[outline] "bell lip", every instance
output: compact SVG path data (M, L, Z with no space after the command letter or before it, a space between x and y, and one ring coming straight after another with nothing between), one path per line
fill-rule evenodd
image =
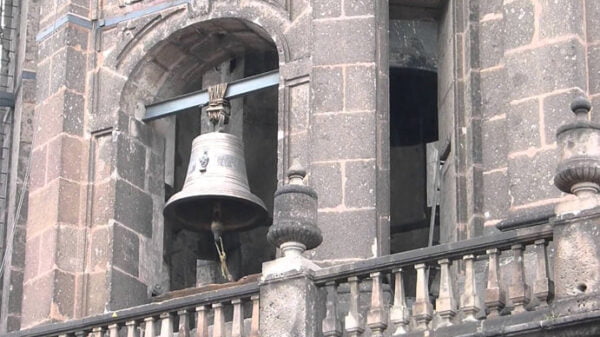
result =
M261 226L268 227L272 224L272 219L263 201L257 196L250 192L244 193L238 197L231 196L230 191L226 193L224 192L215 191L209 194L199 195L186 195L180 191L171 196L163 208L163 215L165 218L175 222L185 228L195 232L209 231L198 226L192 225L183 220L175 214L175 209L177 205L184 200L204 200L208 199L221 200L235 200L249 205L252 207L257 209L257 214L254 221L249 225L238 227L233 227L228 231L234 231L241 232L253 229Z

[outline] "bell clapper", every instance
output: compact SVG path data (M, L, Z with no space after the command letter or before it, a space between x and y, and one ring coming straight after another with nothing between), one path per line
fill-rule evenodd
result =
M227 256L224 247L222 236L223 225L221 221L221 208L219 202L215 202L213 206L213 213L211 225L211 230L213 234L215 245L219 258L221 270L222 275L230 282L235 281L229 270L227 264Z

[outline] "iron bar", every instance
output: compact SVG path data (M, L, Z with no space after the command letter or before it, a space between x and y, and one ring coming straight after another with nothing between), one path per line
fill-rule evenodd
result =
M186 109L194 107L201 107L208 104L209 98L207 90L201 90L155 103L146 106L146 113L143 119L146 122L171 115ZM225 99L230 99L277 85L279 82L279 73L277 69L272 71L241 79L230 83L225 95Z

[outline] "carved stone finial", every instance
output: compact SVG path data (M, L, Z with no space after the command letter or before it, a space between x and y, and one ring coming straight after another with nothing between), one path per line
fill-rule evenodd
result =
M267 237L270 242L281 249L284 256L299 255L307 249L312 249L317 247L322 241L322 235L320 230L317 226L317 194L313 189L303 184L303 179L306 175L306 171L296 159L288 172L289 184L279 187L275 193L273 223L269 230Z
M303 180L306 175L306 171L297 158L293 160L293 162L288 171L289 184L296 185L304 185L304 184Z
M576 116L576 120L560 127L557 133L557 140L561 155L554 181L555 185L562 191L566 193L574 194L581 198L587 198L592 197L597 198L600 191L600 125L589 121L587 117L588 113L591 109L591 104L587 98L583 97L577 97L571 104L571 109ZM586 208L595 207L600 205L593 206L598 202L593 202L586 206L578 206ZM557 207L557 214L565 212L563 210L559 211Z
M587 115L591 109L591 102L587 98L583 96L579 96L573 100L571 104L571 108L572 112L576 115L577 120L585 120L587 119Z

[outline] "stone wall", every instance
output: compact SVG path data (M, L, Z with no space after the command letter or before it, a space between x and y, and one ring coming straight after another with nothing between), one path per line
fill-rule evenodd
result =
M319 193L319 226L323 233L323 245L306 255L326 265L389 253L390 184L389 103L389 9L386 1L319 0L155 0L63 1L28 1L27 19L22 26L23 51L20 62L24 75L15 118L13 157L12 173L22 173L31 146L32 164L26 216L19 221L19 239L26 243L15 249L10 273L6 274L3 289L14 285L15 295L12 306L4 296L2 310L10 327L18 326L19 277L23 274L23 327L88 315L147 302L151 293L168 287L168 269L164 260L165 240L171 240L162 217L166 182L173 180L171 162L177 154L156 126L141 122L147 104L201 88L204 74L214 66L254 48L275 48L279 60L280 82L277 94L277 176L277 184L285 183L285 172L295 157L308 169L308 182ZM451 142L451 152L443 170L440 206L441 241L452 241L483 235L501 220L514 215L551 209L562 197L552 184L557 152L553 133L569 117L568 104L575 95L588 92L596 104L600 96L597 70L597 4L580 0L485 0L449 0L422 11L437 23L438 110L439 140ZM22 183L22 176L11 175L12 206ZM406 16L408 12L396 9L394 15ZM33 130L29 124L36 106ZM396 0L393 6L410 2Z

